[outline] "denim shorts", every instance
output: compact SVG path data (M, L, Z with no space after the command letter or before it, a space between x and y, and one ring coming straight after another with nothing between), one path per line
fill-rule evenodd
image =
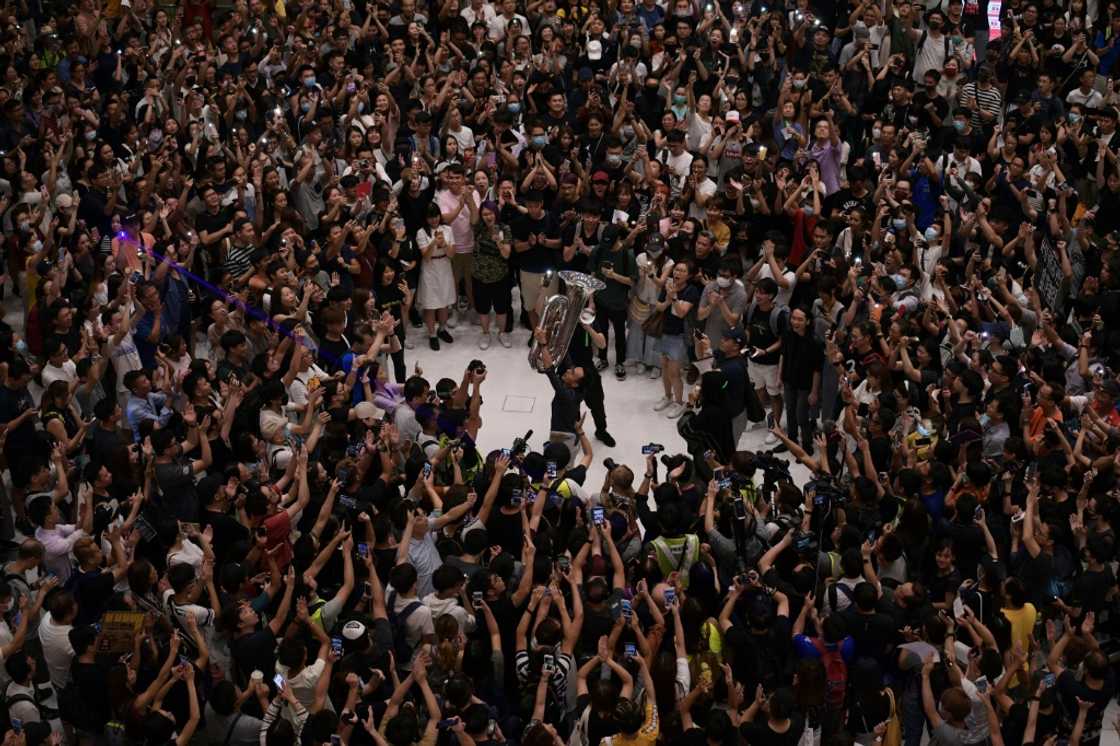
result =
M660 354L672 361L683 363L688 363L688 355L684 335L667 335L663 334L657 343L657 349Z

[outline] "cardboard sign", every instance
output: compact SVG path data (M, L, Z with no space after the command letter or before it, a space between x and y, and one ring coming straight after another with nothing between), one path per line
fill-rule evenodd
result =
M101 623L101 633L98 639L97 653L119 655L132 652L135 638L142 628L145 616L143 612L135 611L113 611L105 613Z

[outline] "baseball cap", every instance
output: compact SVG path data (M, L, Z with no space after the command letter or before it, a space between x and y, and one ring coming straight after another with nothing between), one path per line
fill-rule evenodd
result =
M740 114L738 110L732 109L726 113L725 117L725 121L729 124L736 123L740 123Z
M369 401L362 401L355 405L352 411L355 418L361 420L364 424L371 425L373 421L379 419L384 416L384 412Z
M356 620L351 620L345 624L342 630L342 636L347 640L353 641L361 638L366 632L366 627L360 622Z
M609 183L611 178L607 172L602 170L598 170L593 173L592 178L592 182L596 182Z
M55 200L55 206L59 209L69 209L73 204L73 198L68 194L64 193L58 195Z
M747 343L748 339L743 329L739 327L731 327L726 334L727 337L732 339L741 346Z
M602 41L596 40L592 40L587 43L586 50L588 59L595 61L601 60L603 56L603 45Z

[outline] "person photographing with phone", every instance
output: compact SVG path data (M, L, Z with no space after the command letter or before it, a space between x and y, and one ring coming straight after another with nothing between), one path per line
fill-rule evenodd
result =
M770 413L769 417L776 425L781 421L783 405L782 387L780 377L781 339L789 323L789 309L775 304L779 285L772 279L767 277L759 280L755 286L753 299L744 314L744 325L747 331L749 344L748 361L749 376L759 400L764 407L769 403ZM764 442L768 445L776 444L777 438L772 434L768 434Z

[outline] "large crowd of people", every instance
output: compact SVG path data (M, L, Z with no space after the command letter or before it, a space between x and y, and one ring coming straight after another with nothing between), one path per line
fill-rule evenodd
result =
M1107 717L1120 659L1120 592L1116 576L1120 462L1120 2L1093 0L789 0L321 0L183 0L5 1L0 18L0 228L6 323L0 322L0 536L7 549L0 589L0 726L4 745L493 746L910 746L1095 745L1116 735ZM525 374L546 376L555 394L535 437L497 438L480 417L488 365L532 347ZM608 430L605 375L657 401L644 417L673 425L674 441L621 450ZM452 367L447 351L469 345L476 360Z

